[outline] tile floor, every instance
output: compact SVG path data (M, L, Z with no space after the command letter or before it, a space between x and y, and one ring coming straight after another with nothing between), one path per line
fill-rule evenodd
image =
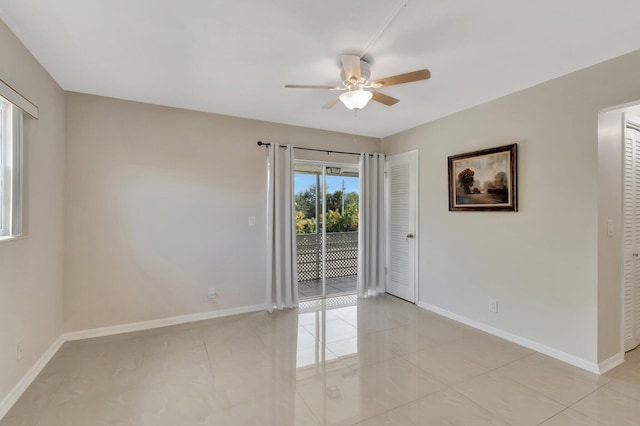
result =
M546 425L640 425L640 351L628 353L626 363L604 376L597 376L436 315L389 296L356 301L353 295L303 303L299 309L272 314L254 313L129 334L66 343L2 421L0 425L277 425Z
M345 293L355 293L357 289L357 275L352 276L332 278L326 279L326 294L329 296ZM306 281L298 283L299 299L312 298L316 298L322 296L322 280L314 280L312 281Z

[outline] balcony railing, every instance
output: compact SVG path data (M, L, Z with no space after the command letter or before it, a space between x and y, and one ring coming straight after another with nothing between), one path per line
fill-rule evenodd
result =
M326 233L326 278L348 277L357 275L358 253L358 231L353 232L336 232ZM311 281L321 279L322 275L322 234L299 234L296 236L297 254L297 262L298 282Z

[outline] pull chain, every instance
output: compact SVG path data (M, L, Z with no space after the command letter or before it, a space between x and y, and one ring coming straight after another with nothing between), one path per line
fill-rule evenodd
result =
M355 109L354 112L354 142L357 143L358 141L358 109Z

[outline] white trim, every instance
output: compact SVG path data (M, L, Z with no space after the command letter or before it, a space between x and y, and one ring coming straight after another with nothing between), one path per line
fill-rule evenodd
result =
M13 388L9 392L0 402L0 420L4 417L15 403L31 384L57 352L65 341L63 336L59 336L56 340Z
M0 243L5 243L14 241L18 240L27 239L28 237L28 235L22 234L24 235L8 236L0 237Z
M413 150L395 154L387 154L386 157L388 159L393 159L407 157L412 157L415 152L416 156L416 161L418 158L419 152L418 148Z
M10 206L11 212L10 235L22 235L23 206L23 127L23 112L16 108L12 108L12 155L11 202Z
M361 178L359 171L359 163L331 162L319 160L313 160L297 159L294 154L294 165L293 172L295 181L295 173L302 174L316 175L316 181L321 189L320 193L322 200L317 206L320 210L316 211L316 216L323 213L320 211L326 204L327 187L326 180L326 169L331 167L342 168L346 168L354 170L358 170L358 183ZM326 251L326 223L322 220L315 223L317 228L318 224L322 223L322 227L320 230L322 233L322 292L321 298L326 298L326 262L327 260L325 255ZM296 171L297 165L304 166L314 166L322 169L322 173L306 171ZM348 155L357 155L360 159L360 154L353 153ZM346 194L343 194L343 201ZM316 235L318 233L318 229L316 229ZM269 246L267 250L272 250ZM320 179L322 183L320 186Z
M37 120L39 117L39 111L38 107L6 83L0 79L0 95L29 115Z
M620 249L620 255L618 258L620 278L619 286L620 290L620 317L619 315L620 345L619 350L624 353L625 343L625 334L624 330L625 324L625 282L624 284L625 276L624 268L625 258L625 243L624 238L625 216L625 209L624 205L625 197L625 170L626 152L627 112L622 111L621 115L622 123L620 146L620 170L619 170L621 182L620 191L621 202L619 214L620 226L620 237L618 242Z
M610 112L614 111L621 110L638 106L640 106L640 101L635 101L627 103L601 109L599 112Z
M536 351L593 373L598 374L602 374L600 365L594 363L576 356L545 345L540 343L508 332L466 317L451 312L433 305L428 304L424 302L419 302L417 306L443 316L488 333ZM601 364L610 363L609 359Z
M414 301L411 303L419 303L419 268L420 264L419 249L419 242L420 234L419 230L420 224L420 213L419 208L420 204L419 191L419 149L386 156L385 159L385 180L384 184L385 200L385 239L387 243L385 251L385 265L386 269L385 284L385 291L389 286L390 276L389 272L391 268L390 261L391 257L389 239L390 241L390 209L389 184L387 172L387 166L389 161L408 157L413 162L415 170L413 195L415 204L413 230L409 229L408 231L414 234L414 279Z
M624 235L624 229L626 224L625 217L625 197L626 175L625 169L626 167L626 153L627 133L630 124L634 126L633 130L640 133L640 126L638 117L634 116L630 116L628 112L623 111L621 115L622 119L621 146L620 150L622 155L621 162L621 181L622 185L621 190L621 195L622 205L620 211L620 219L622 235ZM618 365L624 361L624 352L628 349L625 337L625 307L626 303L625 284L625 250L626 250L624 238L620 238L621 256L619 259L620 269L620 327L620 349L622 356L622 361ZM611 359L620 356L618 354L603 363L610 361ZM638 164L634 164L636 168L637 171ZM633 227L637 224L631 223ZM632 333L634 327L632 323Z
M0 186L1 190L0 197L0 234L2 237L11 236L11 200L12 186L11 182L12 178L13 158L12 154L13 144L13 122L12 118L13 104L0 97Z
M227 316L266 310L266 306L263 304L259 305L253 305L221 310L210 311L199 313L152 320L111 326L92 329L69 332L63 334L64 340L69 341L79 340L89 338L106 336L130 332L139 331L163 327Z
M624 353L619 353L598 364L599 374L604 374L625 362L625 358Z

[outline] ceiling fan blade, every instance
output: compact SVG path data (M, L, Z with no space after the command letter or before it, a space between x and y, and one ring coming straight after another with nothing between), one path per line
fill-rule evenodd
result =
M426 69L416 71L384 78L375 80L371 82L371 86L376 88L383 87L400 84L429 79L431 76L430 70Z
M370 91L373 95L372 100L383 104L389 106L391 106L399 102L399 100L395 98L389 96L375 91Z
M339 100L339 97L336 98L323 106L322 105L322 109L330 109L338 103L340 99Z
M288 84L284 86L286 87L284 88L304 89L316 89L337 90L343 90L343 88L339 86L317 85L298 85Z
M341 60L344 73L346 80L351 80L355 78L356 81L360 80L361 77L360 60L359 56L353 55L341 55Z

